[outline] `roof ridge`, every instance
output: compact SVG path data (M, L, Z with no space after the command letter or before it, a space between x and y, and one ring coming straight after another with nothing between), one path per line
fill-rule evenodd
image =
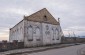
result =
M38 11L33 13L28 16L25 16L24 14L25 19L26 18L35 14L43 10L47 10L48 9L44 8L39 10Z

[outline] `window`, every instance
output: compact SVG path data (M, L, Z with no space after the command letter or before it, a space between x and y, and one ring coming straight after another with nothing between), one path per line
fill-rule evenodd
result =
M56 40L59 40L59 31L56 27L55 32Z
M28 41L33 41L33 29L31 25L29 26L28 27Z
M52 27L52 33L53 37L52 40L56 39L54 37L54 29Z
M36 39L40 39L40 28L37 26L35 30L36 34L35 33Z
M28 41L33 41L33 39L28 39Z
M46 30L49 30L49 26L47 24L46 26Z
M17 32L19 30L17 27Z
M49 27L50 26L46 25L46 29L45 34L48 35L50 34Z
M40 41L40 39L35 39L38 41Z
M46 21L47 21L47 17L48 16L44 15L43 20Z

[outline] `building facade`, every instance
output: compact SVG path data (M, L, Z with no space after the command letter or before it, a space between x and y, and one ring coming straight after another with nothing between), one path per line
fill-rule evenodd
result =
M24 16L24 19L14 26L15 27L10 28L10 32L9 41L12 42L14 40L18 40L20 42L24 42L24 46L27 47L37 46L44 45L54 44L61 43L61 38L63 34L61 29L59 21L58 21L50 14L46 8L45 8L43 9L42 9L39 11L29 16Z

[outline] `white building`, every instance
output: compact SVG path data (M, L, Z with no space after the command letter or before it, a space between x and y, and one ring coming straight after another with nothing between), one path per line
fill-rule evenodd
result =
M36 46L43 45L54 44L61 43L62 32L59 21L55 21L57 20L48 12L46 8L43 9L29 16L24 16L24 19L17 24L12 28L10 30L10 34L9 41L12 42L14 40L18 40L20 42L24 42L24 46L27 47Z

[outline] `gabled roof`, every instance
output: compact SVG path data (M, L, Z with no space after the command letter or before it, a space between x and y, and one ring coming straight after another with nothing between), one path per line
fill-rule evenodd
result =
M59 24L59 22L50 14L46 8L44 8L39 11L29 16L25 16L24 19L31 21L40 22L44 22L52 24Z
M43 22L56 25L58 24L59 26L59 22L50 14L46 8L41 9L40 11L36 11L38 12L31 14L33 15L28 16L24 16L24 19L19 22L20 23L18 23L13 27L9 29L11 30L13 28L23 21L25 18L25 20L37 22ZM46 18L48 19L45 19Z

